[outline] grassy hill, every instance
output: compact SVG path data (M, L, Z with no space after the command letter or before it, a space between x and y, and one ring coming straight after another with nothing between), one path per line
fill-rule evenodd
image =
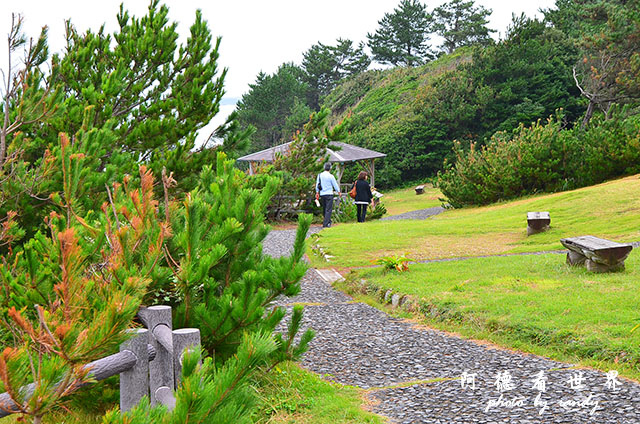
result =
M617 241L629 241L640 240L640 179L637 175L577 190L530 197L484 207L449 210L426 221L375 221L366 223L366 227L356 224L343 224L323 231L319 242L330 255L335 256L332 265L337 266L370 266L372 261L383 256L405 254L416 260L438 259L526 252L537 252L564 248L559 243L560 238L590 234ZM551 215L551 229L546 232L526 237L526 213L530 211L549 211ZM435 194L431 193L423 197L413 195L413 199L424 199L424 208L433 206Z
M349 132L346 142L386 153L389 156L382 161L376 175L381 187L397 186L408 180L420 179L441 166L444 155L448 154L452 147L450 134L425 134L420 132L424 127L424 111L420 104L422 99L431 89L432 82L439 76L471 60L470 50L464 48L420 67L368 71L345 80L334 89L323 102L332 112L331 124L335 124L349 117L347 128ZM448 141L444 143L437 139L446 137Z

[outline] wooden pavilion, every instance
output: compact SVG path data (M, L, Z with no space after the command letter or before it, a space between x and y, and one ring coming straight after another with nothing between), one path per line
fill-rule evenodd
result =
M351 162L355 162L365 171L369 174L371 186L375 186L375 159L386 157L386 154L341 142L331 142L327 151L329 155L329 162L337 165L336 179L340 185L344 173L345 165ZM252 175L257 163L268 162L273 162L277 154L285 154L289 151L290 142L241 157L238 161L249 162L249 171ZM337 149L330 148L335 146Z

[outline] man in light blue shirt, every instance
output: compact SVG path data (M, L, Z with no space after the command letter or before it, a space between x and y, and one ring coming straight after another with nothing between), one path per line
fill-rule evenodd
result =
M340 194L340 188L334 176L329 172L331 168L331 165L328 161L324 166L324 172L319 174L316 180L316 199L319 199L323 208L323 228L331 227L331 219L333 204L333 199L334 191Z

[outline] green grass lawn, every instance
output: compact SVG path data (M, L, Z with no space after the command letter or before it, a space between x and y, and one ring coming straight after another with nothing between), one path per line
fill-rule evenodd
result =
M565 265L565 255L553 254L484 258L476 258L468 260L411 265L409 273L390 272L384 274L381 268L358 270L358 278L364 278L373 286L421 299L421 315L430 323L447 330L459 331L468 336L493 341L506 346L572 361L578 361L604 369L618 368L627 375L638 378L640 374L640 331L630 331L640 320L640 253L632 252L626 262L626 270L618 273L596 274Z
M442 197L442 193L437 189L433 188L431 184L425 183L425 189L423 195L416 195L414 186L408 188L395 190L383 193L382 202L387 210L387 215L396 215L411 211L439 206L443 203L438 199Z
M358 224L342 224L322 231L317 242L332 258L329 263L310 254L315 267L359 267L351 281L344 284L346 290L363 289L357 282L365 278L368 288L410 295L419 302L418 316L430 325L474 338L491 341L503 346L597 367L603 370L616 368L629 377L640 379L640 330L630 331L640 320L640 253L633 251L626 262L626 271L599 275L567 266L564 255L550 254L479 258L484 255L545 251L563 249L559 239L589 234L617 241L640 241L640 179L637 175L578 190L535 196L489 206L447 211L428 220L381 221ZM404 254L416 260L472 257L466 260L411 265L409 273L384 272L380 268L371 268L371 261L384 256ZM526 214L530 211L550 211L551 230L526 237ZM397 198L411 203L410 191L405 190Z
M484 207L449 210L428 220L398 221L373 221L362 224L340 224L321 232L319 243L329 255L334 256L330 265L340 267L369 266L374 259L394 254L406 254L415 260L490 255L517 252L529 252L561 249L560 238L589 234L617 241L640 240L640 180L637 175L591 187L565 192L535 196L515 201ZM551 229L546 232L526 237L526 213L530 211L549 211L551 216ZM314 256L312 262L314 266L320 267L328 265Z
M262 377L258 383L259 410L254 418L254 422L260 424L274 423L319 424L329 423L342 424L358 424L362 423L381 424L386 422L382 417L365 411L361 408L364 401L364 390L328 382L323 380L315 374L304 370L294 363L289 362L282 364L270 373Z

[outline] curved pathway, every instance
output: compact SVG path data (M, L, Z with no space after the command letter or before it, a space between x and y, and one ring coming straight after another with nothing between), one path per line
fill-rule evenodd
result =
M354 301L344 293L335 290L311 268L302 282L302 292L296 297L279 299L278 304L288 308L297 303L305 304L304 327L312 327L317 333L301 362L304 367L333 381L366 389L374 412L387 416L395 423L640 423L640 385L599 371L576 368L572 365L533 355L514 352L467 340L392 317L368 305ZM265 243L265 250L276 256L287 252L295 234L292 229L272 233ZM469 376L463 388L461 377L465 373Z
M433 216L437 215L445 211L446 209L439 206L426 209L417 210L404 213L396 215L388 216L380 219L383 220L405 220L416 219L414 220L422 219L426 219Z

